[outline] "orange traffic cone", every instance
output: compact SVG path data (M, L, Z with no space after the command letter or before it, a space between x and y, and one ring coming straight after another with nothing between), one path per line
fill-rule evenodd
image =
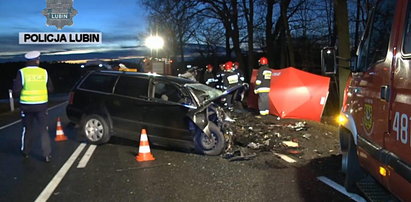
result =
M140 162L144 161L148 161L155 160L155 159L151 153L149 144L147 135L145 129L142 129L141 133L139 149L139 154L136 156L135 160Z
M56 134L55 141L64 141L68 139L64 134L64 132L62 128L61 123L60 117L57 118L57 123Z

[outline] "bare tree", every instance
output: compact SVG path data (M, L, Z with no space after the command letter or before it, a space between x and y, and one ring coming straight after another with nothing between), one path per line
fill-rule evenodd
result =
M247 30L248 46L248 61L247 68L244 68L246 73L246 77L249 79L251 76L252 71L254 63L254 6L255 0L242 0L244 17L246 22Z
M224 40L225 36L224 29L219 21L211 19L206 19L196 31L193 39L197 44L196 52L198 52L203 59L211 58L215 61L212 62L215 64L219 61L216 60L218 57L222 47L224 46Z
M197 9L198 2L194 1L165 0L142 0L143 5L147 7L150 13L149 16L150 24L149 24L151 32L159 33L165 37L166 48L167 55L172 57L180 55L181 61L184 62L184 45L190 40L194 33L196 25L199 21L197 18L198 14L202 11Z
M339 67L338 71L339 77L339 94L340 106L342 102L344 88L349 75L349 70L350 48L348 19L347 0L334 0L334 6L335 10L336 22L338 38L338 54L341 59L339 61Z
M282 62L281 67L291 66L295 66L294 50L290 31L289 24L287 13L291 0L282 0L280 4L281 19L282 27L282 33L280 39L286 39L280 41L284 42L286 42L281 45L283 51L281 51L282 58Z
M244 62L241 50L240 41L240 32L238 19L239 19L238 3L237 0L201 0L208 8L208 10L212 12L217 19L221 20L222 23L225 29L226 39L226 43L227 57L230 58L231 56L231 52L229 52L230 48L230 38L233 46L234 53L235 51L237 61L244 67Z
M149 10L150 18L150 27L153 32L163 33L167 39L166 48L170 56L181 55L181 61L184 61L184 45L188 43L198 43L192 49L205 61L218 56L225 49L225 60L231 58L235 53L235 58L241 65L248 78L255 62L255 54L264 55L268 57L271 67L278 68L293 66L301 68L318 67L320 62L318 53L322 46L339 45L340 57L349 59L350 53L343 55L344 49L350 50L350 38L346 39L341 35L342 29L348 32L348 28L342 28L341 18L344 13L344 7L339 4L350 2L349 11L356 11L347 14L347 7L345 17L349 14L351 21L347 21L352 29L346 36L351 36L354 43L358 38L365 23L368 0L252 0L194 0L190 1L168 0L142 0ZM247 66L243 55L247 49ZM348 67L343 60L339 65ZM341 49L341 46L348 42L348 46ZM337 33L333 30L338 30L338 44L336 39Z
M275 0L266 0L267 7L265 20L266 22L265 35L266 41L265 41L267 56L271 65L273 65L273 63L275 60L274 48L275 42L274 44L275 38L276 33L272 33L273 31L273 14L274 4L278 2Z

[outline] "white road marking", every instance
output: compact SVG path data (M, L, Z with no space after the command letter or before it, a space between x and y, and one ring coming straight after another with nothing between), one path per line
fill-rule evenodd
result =
M339 184L326 177L322 176L320 176L316 178L321 181L331 187L343 194L347 196L351 199L357 202L366 202L366 200L362 197L361 196L354 193L347 192L345 188Z
M6 125L0 127L0 131L1 130L8 127L21 122L21 119L20 119L16 121ZM62 105L66 104L68 101L64 101L66 102L61 103L50 108L47 110L49 111L61 106Z
M61 182L65 175L86 145L85 143L81 143L62 167L60 169L57 173L37 198L34 202L43 202L47 201L60 182Z
M93 153L96 148L96 145L90 145L86 152L83 156L78 165L77 168L85 168L89 160Z
M63 105L68 103L68 101L66 101L64 102L49 108L48 111L52 110Z
M22 119L18 120L14 122L0 127L0 131L1 130L8 127L18 123L22 121L20 120Z

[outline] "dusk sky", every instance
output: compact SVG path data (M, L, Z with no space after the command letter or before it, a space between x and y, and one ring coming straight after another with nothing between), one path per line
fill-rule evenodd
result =
M139 1L140 0L74 0L73 7L79 12L73 18L73 25L69 26L64 26L60 31L54 26L46 26L46 17L42 14L42 10L46 8L46 0L0 0L0 62L23 60L23 56L25 52L33 50L40 50L46 60L78 60L107 57L107 52L112 52L110 58L123 57L134 57L141 53L136 46L143 45L138 40L137 35L147 30L146 14ZM102 32L102 44L98 45L63 45L59 44L47 45L37 45L19 44L19 32Z

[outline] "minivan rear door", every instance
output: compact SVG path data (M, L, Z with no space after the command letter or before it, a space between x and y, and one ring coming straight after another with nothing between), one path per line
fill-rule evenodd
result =
M148 105L148 96L149 78L144 76L132 76L122 75L119 79L114 90L113 98L107 101L106 105L112 118L115 129L124 130L138 134L142 124L144 123L146 114L148 113L147 109Z

